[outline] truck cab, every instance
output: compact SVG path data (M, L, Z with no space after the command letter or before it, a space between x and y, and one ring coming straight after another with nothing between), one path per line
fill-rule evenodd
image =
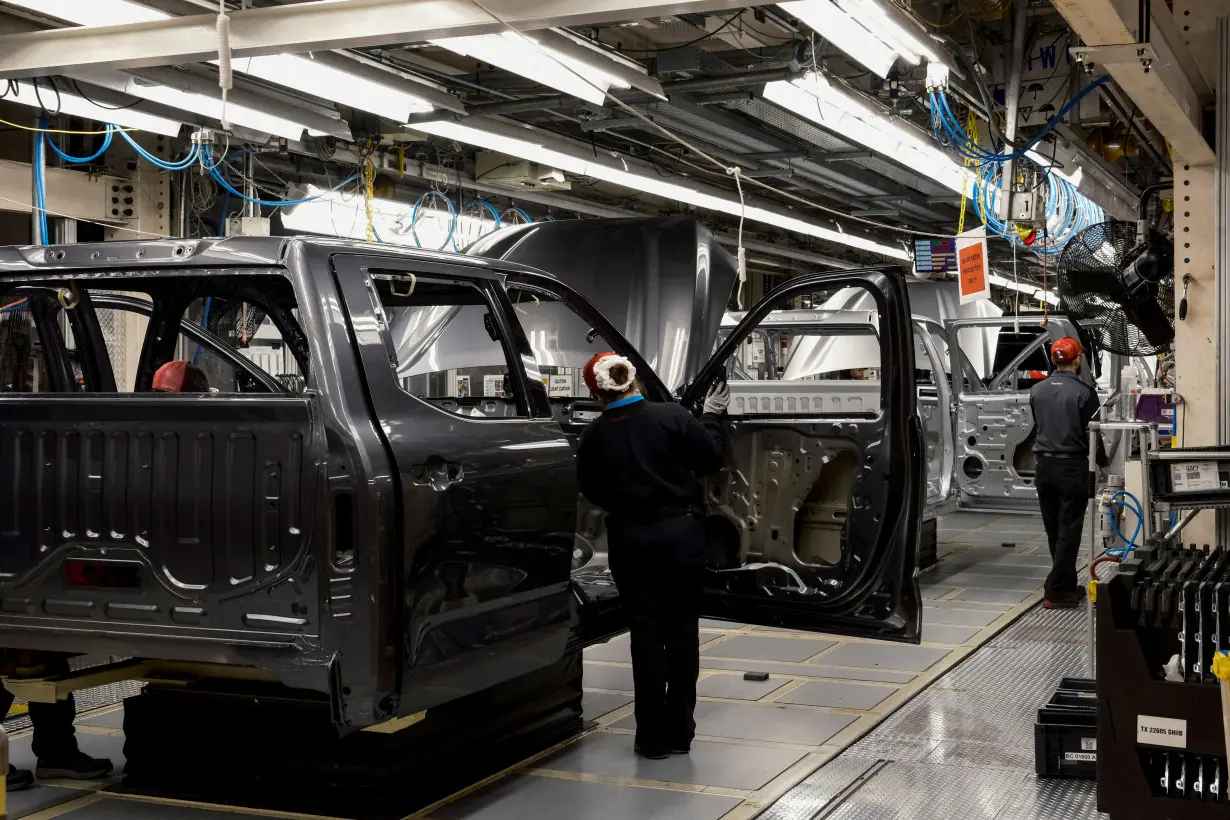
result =
M336 725L345 732L395 721L533 672L621 629L617 592L602 571L578 567L577 552L602 518L578 493L574 461L578 436L600 408L577 388L579 368L592 353L612 349L635 361L648 399L696 405L764 318L798 295L857 286L877 300L879 343L887 359L903 365L883 378L878 401L836 409L798 403L732 414L730 464L710 485L711 553L703 592L707 617L917 642L921 611L916 574L923 463L908 298L898 275L873 268L796 277L753 306L677 397L659 374L671 363L647 360L591 302L556 277L506 260L454 256L343 241L237 237L0 249L0 414L0 462L7 478L0 490L0 626L6 648L120 656L278 684L328 700ZM840 531L824 550L812 550L811 524L794 509L828 481L835 464L850 465L829 506L845 506ZM169 393L151 390L158 367L175 360L193 362L210 376L209 392Z

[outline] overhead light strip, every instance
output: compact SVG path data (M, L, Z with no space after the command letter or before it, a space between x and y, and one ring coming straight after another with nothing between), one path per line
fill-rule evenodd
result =
M178 136L183 125L180 121L132 109L115 108L99 106L74 93L65 90L53 91L45 85L38 90L28 81L16 81L16 93L10 93L4 98L6 102L13 102L32 107L42 109L39 96L44 100L58 99L60 113L89 119L97 122L113 124L125 128L140 130L171 137Z
M914 67L925 59L930 63L943 63L938 51L925 42L922 31L911 31L894 17L876 0L796 0L777 4L782 11L799 19L851 58L882 78L886 78L897 60L901 59Z
M458 54L491 64L545 86L553 88L596 105L603 105L606 99L606 91L611 87L630 89L629 83L603 70L600 64L603 58L595 52L592 60L582 60L554 49L534 37L533 33L501 32L503 33L436 39L429 42Z
M82 75L76 79L133 97L146 100L194 114L216 120L221 120L223 107L219 97L183 90L158 83L144 81L122 72L98 71L89 76ZM301 140L308 125L231 101L226 105L226 113L231 122L242 127L296 141Z
M923 137L881 113L874 111L871 106L837 87L820 74L810 72L802 78L770 82L765 86L764 99L816 123L838 135L895 161L904 167L930 178L957 193L972 191L974 176L970 170L958 164Z
M585 176L656 196L735 217L744 216L747 220L776 227L791 233L804 235L902 260L909 260L909 255L903 247L884 244L865 237L849 234L759 206L749 205L744 209L739 200L722 192L709 192L693 186L629 170L626 161L618 160L623 167L615 167L598 158L588 158L547 147L530 128L501 127L502 123L473 118L463 123L444 121L412 124L412 129L538 163L570 173ZM500 131L515 131L516 137Z
M305 56L289 54L233 59L233 70L282 86L405 123L411 115L432 111L434 107L424 99L394 87L394 83L385 84ZM5 0L13 5L83 26L119 25L172 19L173 15L127 0Z

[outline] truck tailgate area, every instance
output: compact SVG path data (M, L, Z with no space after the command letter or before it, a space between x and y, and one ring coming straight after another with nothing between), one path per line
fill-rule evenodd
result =
M32 396L0 401L0 471L0 623L10 647L98 652L97 636L112 636L127 654L140 655L156 646L162 657L232 661L226 646L290 646L318 634L317 572L311 555L318 484L310 399L298 397L147 396Z

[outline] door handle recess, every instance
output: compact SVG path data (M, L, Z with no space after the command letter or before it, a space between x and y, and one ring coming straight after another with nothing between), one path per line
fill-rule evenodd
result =
M464 469L461 464L449 462L437 455L429 456L424 464L415 465L410 468L411 479L416 486L428 486L438 492L442 492L464 480Z

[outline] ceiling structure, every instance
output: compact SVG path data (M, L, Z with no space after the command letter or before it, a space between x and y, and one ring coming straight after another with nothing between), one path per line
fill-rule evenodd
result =
M330 208L349 207L363 226L365 168L371 168L371 197L473 214L474 226L453 217L448 236L480 229L484 209L522 219L696 212L733 245L741 227L750 269L774 277L818 266L907 261L914 239L947 236L980 223L966 180L978 170L934 137L927 73L943 65L954 118L976 130L984 147L1013 124L1021 141L1031 139L1089 87L1031 152L1038 163L1060 170L1090 202L1112 217L1132 218L1140 190L1172 173L1166 143L1118 88L1068 55L1080 42L1050 2L1029 2L1019 15L997 0L814 0L781 3L625 0L226 0L234 79L224 107L219 88L218 2L204 0L0 0L0 119L50 112L65 130L82 130L87 118L152 131L160 120L124 121L140 115L168 121L185 151L193 129L232 127L213 144L241 183L270 203L300 199L352 177L330 200ZM196 234L220 233L217 186L190 170L183 175ZM1004 274L1042 283L1047 256L993 239L991 257ZM78 157L96 147L97 137L65 137ZM1012 56L1015 20L1024 19L1020 60ZM359 236L349 212L334 229Z

